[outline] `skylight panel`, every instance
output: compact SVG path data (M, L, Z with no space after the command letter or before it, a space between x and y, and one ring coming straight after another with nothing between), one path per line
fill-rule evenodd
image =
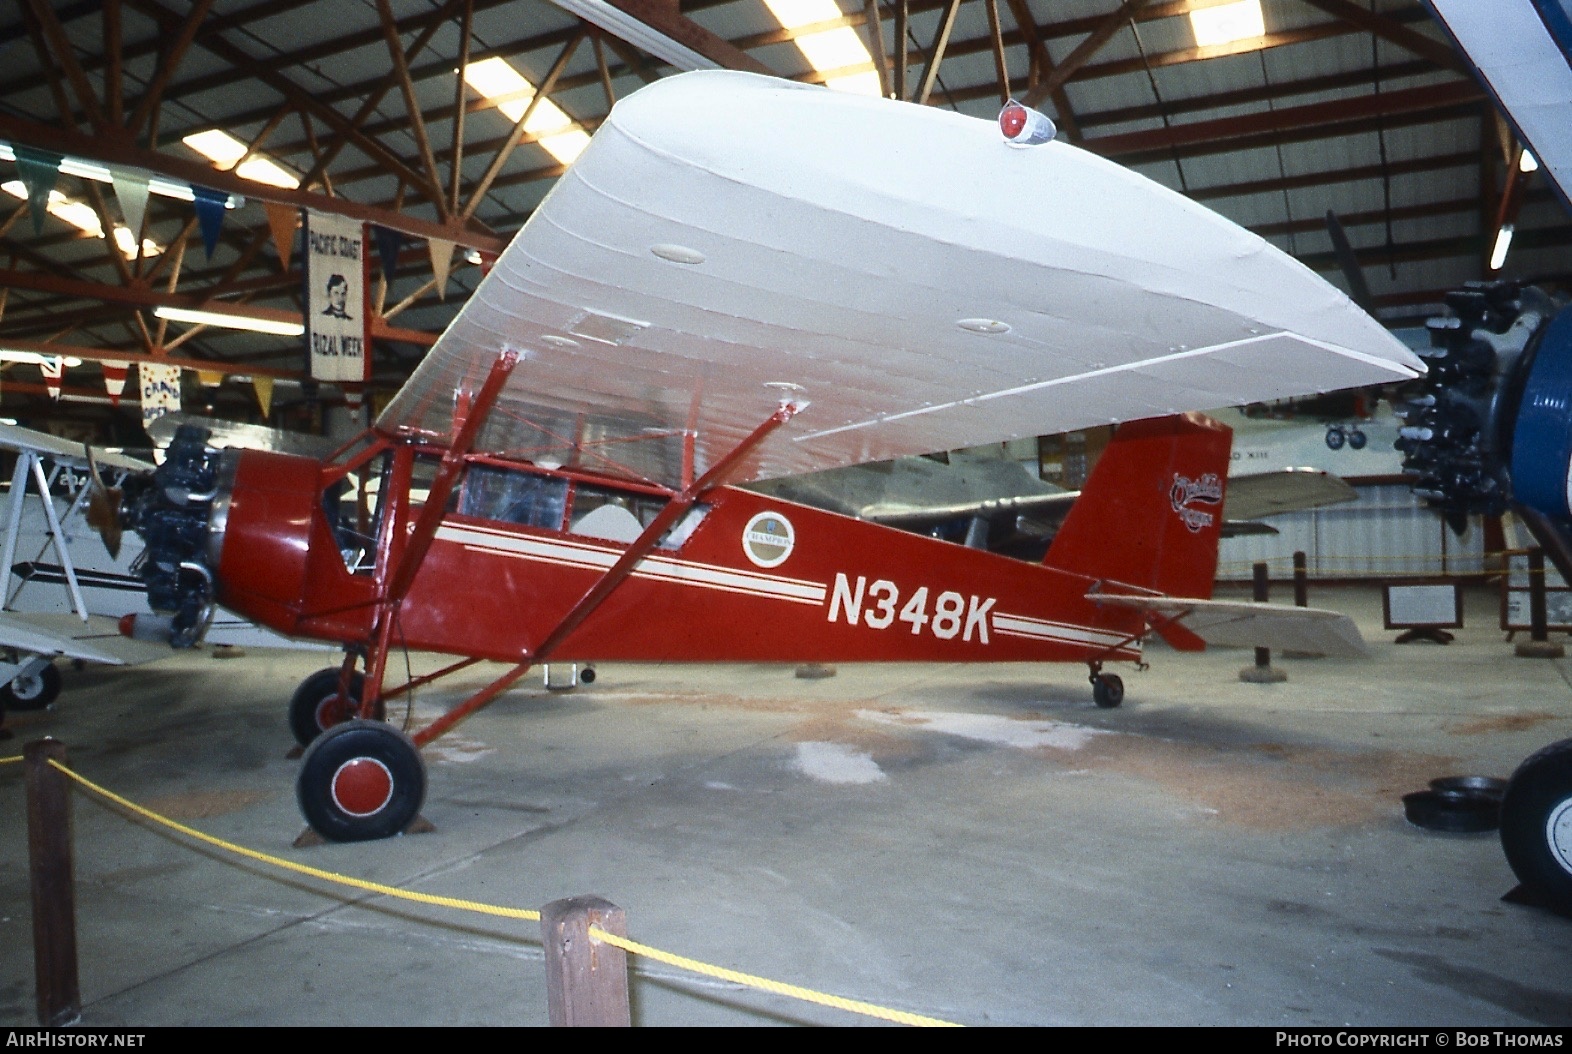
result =
M815 71L822 73L847 69L857 71L824 80L826 85L835 90L879 96L880 88L877 71L872 69L872 58L861 37L850 26L840 26L820 31L796 36L794 42ZM794 31L806 26L840 19L845 16L833 0L764 0L766 6L783 28Z
M536 88L501 57L494 57L466 66L465 83L485 98L498 101L497 108L516 124L536 94ZM570 164L587 146L590 138L583 128L548 98L542 98L525 124L525 131L536 137L536 142L562 164Z
M1264 20L1259 0L1235 0L1235 2L1200 8L1192 8L1189 15L1197 46L1203 47L1229 44L1242 40L1265 35Z
M83 202L71 200L58 190L52 190L45 210L53 216L96 238L104 238L104 233L97 212L93 207ZM134 235L126 226L116 224L114 230L115 243L128 260L136 256ZM25 186L21 180L13 180L0 185L0 189L16 198L24 200L28 197ZM152 257L162 252L163 248L150 239L143 239L143 257Z
M236 167L235 163L245 156L248 148L239 139L220 129L212 129L183 137L182 143L207 158L218 168L227 170L233 168L236 175L255 182L286 189L297 189L300 184L298 177L262 154L254 154Z

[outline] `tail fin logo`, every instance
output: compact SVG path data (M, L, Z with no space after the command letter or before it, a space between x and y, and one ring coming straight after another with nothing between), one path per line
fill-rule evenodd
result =
M1191 533L1195 533L1212 524L1216 518L1214 513L1193 507L1197 504L1220 506L1223 496L1223 489L1219 476L1215 473L1207 473L1194 480L1176 472L1170 494L1172 507Z

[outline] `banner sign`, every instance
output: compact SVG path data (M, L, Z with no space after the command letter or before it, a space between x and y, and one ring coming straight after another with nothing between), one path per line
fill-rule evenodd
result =
M144 428L166 413L179 411L181 407L181 367L145 362L140 362L138 366L141 408Z
M363 223L343 217L307 212L305 226L306 335L310 375L317 380L333 382L361 382L369 378L367 350L365 296L366 253Z

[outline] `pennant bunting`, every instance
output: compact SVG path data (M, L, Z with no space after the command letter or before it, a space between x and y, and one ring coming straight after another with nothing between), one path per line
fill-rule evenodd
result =
M293 206L270 202L263 202L272 238L277 252L284 269L288 270L292 257L296 230L300 222L299 209Z
M274 385L274 378L270 376L253 376L252 383L264 421L270 417L271 407Z
M138 363L140 398L144 428L159 417L170 412L179 412L181 405L181 386L180 367L148 362Z
M479 265L481 269L483 277L489 275L498 258L498 254L489 252L481 251L479 254Z
M43 219L48 207L50 197L56 186L62 159L61 155L14 144L13 149L18 173L24 186L36 236L42 232Z
M222 385L224 378L224 373L220 371L197 370L196 373L200 384L204 387L215 388Z
M449 276L455 243L450 240L432 238L427 241L439 299L445 300L445 289Z
M63 366L63 359L59 356L43 356L40 365L46 387L51 398L57 401L60 397L62 384Z
M371 227L377 251L380 269L385 280L391 283L398 265L398 258L404 240L401 232L377 225Z
M111 181L127 226L134 238L141 239L149 190L150 178L147 173L126 171L111 168Z
M193 186L194 204L207 257L210 260L219 240L225 217L228 193L199 186Z
M341 386L344 394L346 405L351 414L357 417L362 407L364 395L363 386L356 384L346 384Z
M113 406L118 407L127 379L130 363L126 361L102 360L100 364L104 379L106 390Z

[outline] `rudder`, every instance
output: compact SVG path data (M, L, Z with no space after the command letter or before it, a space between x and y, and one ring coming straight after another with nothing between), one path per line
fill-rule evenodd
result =
M1048 550L1043 563L1062 570L1176 596L1210 598L1215 577L1224 498L1231 447L1231 429L1210 417L1194 413L1120 424Z

